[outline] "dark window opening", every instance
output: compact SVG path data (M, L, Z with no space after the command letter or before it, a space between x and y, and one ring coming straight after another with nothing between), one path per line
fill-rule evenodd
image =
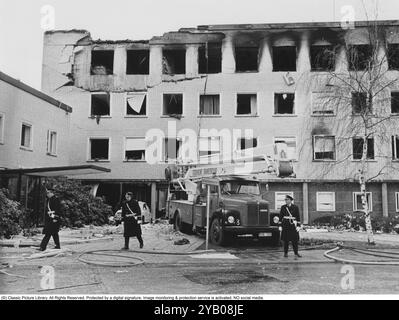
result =
M218 95L201 95L200 98L200 115L220 115L220 96Z
M147 102L146 104L147 99L145 94L137 94L133 95L128 95L127 100L126 111L126 115L131 116L145 116L147 113Z
M171 161L175 161L179 158L180 154L180 150L182 145L182 141L178 139L169 138L165 138L164 141L164 161L166 162Z
M238 141L238 150L243 150L255 148L258 146L258 140L255 138L240 138Z
M110 98L109 94L92 94L91 101L91 115L94 116L109 116L110 114Z
M222 56L221 45L212 45L204 46L200 47L198 52L199 54L198 58L199 70L199 74L210 74L221 73L222 69Z
M399 114L399 92L392 92L391 95L391 113L394 114Z
M185 74L186 72L186 50L184 49L164 49L163 52L163 74L172 75L181 74Z
M134 150L130 151L126 151L125 156L125 160L128 161L144 161L145 157L145 150Z
M127 138L126 140L125 153L125 161L144 161L145 159L145 151L146 147L145 143L145 139L139 138Z
M91 142L90 155L90 160L98 161L103 160L108 160L109 158L109 139L91 139L90 144Z
M353 138L353 159L356 160L361 160L363 156L364 139L362 138ZM373 160L375 159L374 146L374 140L373 138L369 138L368 140L367 138L367 159L369 160Z
M368 69L372 61L372 57L373 53L372 50L372 46L368 45L351 45L353 46L349 46L348 53L349 70L352 71L364 71Z
M132 75L148 75L149 73L149 54L150 56L149 50L128 50L127 53L127 74Z
M291 93L285 93L281 94L275 94L275 114L295 114L295 94Z
M333 46L328 45L326 46L312 46L310 51L311 59L311 70L314 71L331 71L335 69L335 54Z
M368 106L367 97L367 93L361 92L355 92L357 93L352 93L352 108L353 114L355 114L359 115L360 114L364 114L368 111L370 111L370 106L368 109L367 104Z
M295 72L297 67L296 68L297 58L297 51L295 46L285 46L281 47L273 47L273 71L276 72Z
M236 47L235 50L236 72L257 72L258 70L259 58L259 48L257 47Z
M237 97L237 115L251 115L253 116L257 115L257 95L255 94L238 94Z
M392 156L393 160L399 160L399 136L392 136Z
M183 95L181 94L166 94L164 95L163 104L163 114L166 115L182 115L183 111Z
M109 75L113 74L114 62L114 51L108 50L104 50L102 51L98 50L94 50L93 52L92 50L91 70L91 74L94 75Z
M399 70L399 44L389 44L388 47L388 59L389 69L392 70Z

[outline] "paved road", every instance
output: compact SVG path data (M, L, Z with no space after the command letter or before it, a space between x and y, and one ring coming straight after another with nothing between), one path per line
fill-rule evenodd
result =
M321 258L323 251L304 252L305 257L303 261L312 260L313 264L295 261L292 256L282 263L280 257L264 253L250 257L237 255L240 259L228 260L220 260L196 259L184 257L160 257L146 264L131 268L115 268L91 266L76 261L76 257L66 257L53 264L56 272L55 283L56 287L97 283L96 285L59 290L48 292L40 292L41 267L47 263L56 261L37 261L33 263L18 265L6 271L10 273L27 277L19 278L0 274L0 294L150 294L154 295L179 294L187 295L210 294L248 294L252 295L271 294L379 294L387 293L392 294L399 293L399 276L398 267L391 267L355 266L355 290L344 290L341 285L342 279L345 275L341 273L343 265L325 261ZM317 262L316 257L320 257L321 263ZM133 257L138 255L130 253Z

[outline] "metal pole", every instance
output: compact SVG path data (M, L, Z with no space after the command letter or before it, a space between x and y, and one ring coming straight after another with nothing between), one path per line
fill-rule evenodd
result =
M206 250L210 249L209 248L209 229L210 211L210 204L211 200L210 191L210 185L207 185L207 210L206 233Z

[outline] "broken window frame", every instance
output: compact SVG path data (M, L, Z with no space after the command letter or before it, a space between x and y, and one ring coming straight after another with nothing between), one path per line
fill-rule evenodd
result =
M221 102L220 94L201 94L199 98L199 116L202 117L216 117L221 115L221 105L220 100ZM212 105L210 105L206 106L205 103L206 101L203 99L212 99ZM214 111L212 112L206 113L204 112L208 109L212 109Z
M336 60L334 46L330 44L331 45L311 45L310 50L311 72L331 72L335 70L335 66ZM316 49L320 49L317 54L314 52Z
M399 43L389 43L387 49L387 55L389 70L398 71L399 69Z
M373 54L372 50L372 46L368 44L358 44L356 45L348 45L347 49L348 69L349 71L360 72L366 71L369 67L372 59ZM359 60L359 49L361 48L365 48L368 47L369 51L370 52L360 52L362 57L360 59L362 60Z
M364 211L361 197L362 197L362 193L360 192L353 192L353 211L356 212L362 212ZM371 192L366 192L367 203L368 205L368 210L369 212L373 212L373 196L372 198L373 193ZM359 207L358 205L360 205L360 209Z
M96 75L103 76L113 75L114 74L115 62L114 63L115 55L115 50L91 50L91 61L90 74L96 76ZM112 63L111 68L107 68L110 66L105 65L97 64L99 65L94 65L94 62L93 53L106 53L105 52L110 53L108 52L112 53ZM105 73L95 73L94 70L95 68L99 68L100 67L105 67ZM110 59L110 57L107 58Z
M147 92L134 92L130 93L126 93L126 97L125 101L126 101L125 113L125 117L130 118L138 118L147 117L148 107L147 109L148 103L147 104L148 99ZM135 111L129 104L129 98L131 98L134 96L144 96L141 106L140 112ZM133 114L129 114L129 109L133 109L131 110L136 113L138 114L131 113ZM143 111L144 108L144 113Z
M365 92L352 92L351 95L351 99L352 115L357 116L369 113L372 114L372 110L367 110L368 98L368 94ZM359 105L356 103L360 103L360 109L359 109ZM361 111L357 112L358 108L359 110ZM362 100L359 99L361 98Z
M362 160L363 150L364 139L361 137L353 137L352 140L352 161L360 161ZM376 157L375 156L375 139L372 137L367 139L368 143L367 157L366 161L374 161ZM356 143L360 143L359 144L356 149Z
M276 92L274 95L274 115L277 116L296 116L296 93L290 92ZM293 97L292 108L292 113L280 113L279 110L279 98L281 95L282 99L284 95L287 95L287 98L292 97Z
M20 149L32 151L33 149L33 125L30 123L26 122L22 122L21 129L21 130ZM29 137L27 137L26 129L23 128L29 128ZM29 141L27 141L27 138L29 138ZM28 145L25 144L28 142Z
M125 137L124 146L124 162L145 162L146 160L146 141L145 137ZM144 147L138 148L133 148L130 150L128 150L128 141L131 140L140 140L141 143L145 142L144 143ZM134 152L141 153L141 158L139 159L130 159L127 153L130 152Z
M4 113L0 113L0 144L4 144L5 140L5 115Z
M395 161L399 161L399 135L393 135L392 138L392 160Z
M336 137L332 135L314 135L313 138L313 161L318 162L335 162L337 158L337 154ZM333 157L317 157L316 154L319 153L325 154L330 153L331 153L330 151L318 152L316 152L316 140L319 139L325 139L334 140L334 147L332 152L333 153Z
M166 163L176 163L178 159L182 157L182 146L183 142L182 138L177 137L164 137L162 141L162 161ZM175 146L175 150L170 144L169 141L173 140L176 142ZM171 157L170 152L176 152Z
M275 136L273 140L274 144L275 144L279 142L285 142L287 145L287 158L288 160L297 161L298 159L298 140L296 136L277 136L276 138Z
M215 43L211 43L209 44L203 45L198 48L198 70L199 74L218 74L222 72L222 45ZM205 65L202 64L205 63Z
M289 45L291 46L273 46L272 49L272 56L273 72L297 72L298 66L298 50L297 46ZM295 48L295 63L291 65L291 64L286 65L284 68L282 60L281 62L278 57L279 54L275 51L280 50L287 49L288 51L288 48Z
M111 97L110 93L106 92L91 92L91 100L90 111L90 115L88 115L92 118L99 117L104 118L111 117ZM94 114L93 111L93 97L95 96L107 96L108 104L108 108L109 110L108 114L103 114L105 115L99 114Z
M187 49L182 47L171 48L165 47L162 51L162 74L165 75L173 76L178 75L185 75L187 72L187 59L186 57ZM179 51L182 55L184 58L184 62L179 62L178 68L177 66L176 68L176 61L180 60L176 57L175 56L174 66L171 68L174 70L167 70L168 66L170 66L170 62L168 65L167 62L168 58L167 56L169 52L169 54L174 51ZM181 53L184 51L184 54ZM182 68L182 70L179 69ZM170 56L169 59L171 58Z
M317 117L329 117L336 116L336 111L337 107L335 105L331 106L331 101L324 102L320 102L320 100L326 99L330 99L332 93L330 92L312 92L312 104L311 102L312 108L312 116ZM321 106L325 108L325 109L321 108L317 108L317 106ZM328 106L328 108L325 107Z
M236 112L235 116L238 117L257 117L258 115L258 97L257 93L238 93L236 97ZM249 113L245 113L239 112L240 103L240 99L242 99L243 98L249 98L250 100L250 108Z
M148 49L127 49L126 52L126 75L149 75L150 73L150 50ZM139 56L135 57L137 61L131 56L134 52L135 53ZM132 60L135 60L133 64Z
M58 142L58 136L57 131L53 130L48 130L47 133L47 155L56 156L57 156Z
M399 91L392 91L391 94L391 114L394 115L399 115ZM393 111L395 111L394 109L396 108L396 112Z
M260 56L260 47L258 46L241 46L237 45L234 49L235 59L235 71L236 73L240 73L259 72ZM246 49L249 53L249 55L250 55L254 54L256 50L256 67L254 62L249 63L248 60L250 60L249 57L244 57L244 52ZM253 58L255 57L250 57Z
M111 158L111 138L107 137L89 137L88 142L89 147L88 148L88 162L109 162ZM98 158L93 158L92 155L93 155L92 150L92 141L94 141L95 140L104 140L108 141L108 154L106 159Z
M163 101L162 116L167 117L172 117L177 116L181 117L183 116L184 108L184 95L181 93L164 93L163 96ZM181 97L181 107L178 108L181 108L181 113L176 113L166 112L168 111L167 108L168 108L165 104L165 103L168 96L171 100L173 97L173 96L177 96ZM178 101L175 102L178 103Z

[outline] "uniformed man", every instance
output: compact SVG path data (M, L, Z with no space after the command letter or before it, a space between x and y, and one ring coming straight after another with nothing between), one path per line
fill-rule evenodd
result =
M140 245L140 249L144 247L144 243L142 237L142 230L137 218L141 216L141 210L139 205L137 201L133 199L133 194L129 191L125 196L125 200L122 204L122 220L124 223L124 231L125 245L121 250L129 250L129 243L130 237L137 237Z
M55 244L55 249L61 249L60 245L59 234L58 235L60 228L62 211L61 213L61 204L59 199L54 195L54 191L50 188L46 188L46 196L47 198L45 204L46 208L45 213L46 211L44 222L45 225L43 231L44 237L41 243L40 248L41 251L45 251L49 242L49 241L52 236Z
M281 238L284 243L284 257L288 257L289 243L292 242L293 247L295 255L295 258L302 258L298 251L299 236L300 224L300 215L299 208L293 203L294 199L292 196L288 195L285 198L285 202L286 204L281 207L280 216L280 224Z

